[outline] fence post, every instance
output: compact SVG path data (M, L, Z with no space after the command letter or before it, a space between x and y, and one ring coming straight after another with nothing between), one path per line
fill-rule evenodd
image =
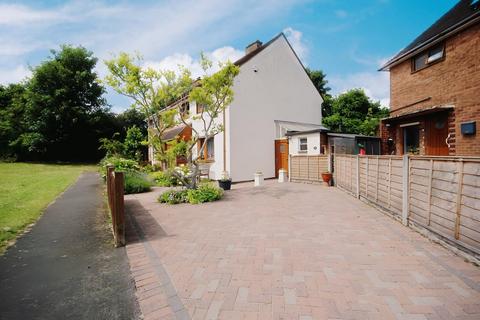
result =
M107 166L106 178L107 192L107 197L110 211L111 209L112 211L112 174L114 170L114 166Z
M403 155L403 161L402 170L403 168L402 177L402 223L406 226L408 226L409 203L409 159L408 155Z
M288 181L291 182L291 165L292 157L290 153L289 152L288 159Z
M116 242L116 246L121 246L125 245L125 223L124 200L124 172L115 172L115 216L116 216L115 220Z
M460 234L460 230L461 208L461 201L463 189L463 178L464 162L461 158L458 164L458 182L456 200L456 213L455 228L454 233L455 239L459 239Z
M356 196L359 200L360 198L360 159L358 155L356 157Z

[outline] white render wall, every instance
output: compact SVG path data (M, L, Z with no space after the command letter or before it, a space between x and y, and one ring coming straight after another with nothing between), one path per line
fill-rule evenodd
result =
M289 139L289 155L321 155L321 150L320 133L316 132L317 133L312 133L300 135L290 136ZM299 152L299 138L307 138L307 152Z
M275 177L275 151L274 142L276 138L276 131L275 120L315 124L321 125L321 108L322 98L312 83L283 36L281 36L250 60L241 66L240 73L235 79L234 88L235 95L233 103L229 108L230 120L227 126L230 150L229 170L233 181L241 181L252 180L256 171L263 171L265 178Z

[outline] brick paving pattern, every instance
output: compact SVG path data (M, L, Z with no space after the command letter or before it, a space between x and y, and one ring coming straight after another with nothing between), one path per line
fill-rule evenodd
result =
M145 319L363 319L480 319L480 269L367 205L336 189L316 185L287 183L281 184L269 180L265 187L255 188L249 183L237 185L219 202L195 206L187 205L167 206L155 202L160 190L144 194L126 196L126 208L132 214L127 250L137 289L137 297Z

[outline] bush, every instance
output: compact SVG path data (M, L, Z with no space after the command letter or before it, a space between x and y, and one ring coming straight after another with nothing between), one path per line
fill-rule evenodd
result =
M122 158L120 157L107 157L103 159L102 159L100 163L102 177L104 177L105 179L106 174L106 170L107 166L111 165L115 167L115 171L133 172L137 172L140 170L140 166L138 162L134 160Z
M212 202L218 200L222 198L224 193L222 189L217 187L209 183L201 184L197 189L189 190L184 189L176 190L169 190L161 194L158 201L162 203L174 204L185 203L196 204L208 202Z
M183 189L181 190L170 190L166 191L160 195L158 201L162 203L173 204L186 203L187 201L188 190Z
M217 187L209 183L202 184L196 189L192 190L188 190L187 198L189 203L194 204L209 202L212 202L221 199L223 196L223 189Z
M155 182L158 186L166 187L175 186L179 185L179 181L177 179L171 172L172 171L157 171L159 172L154 172L150 174L150 175Z
M125 194L140 193L144 192L149 191L152 185L152 181L148 179L148 176L144 173L132 171L125 171Z

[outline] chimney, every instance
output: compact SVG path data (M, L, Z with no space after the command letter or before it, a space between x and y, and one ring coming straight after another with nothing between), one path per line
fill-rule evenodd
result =
M249 55L248 54L255 51L262 46L262 42L258 40L256 40L256 41L248 45L245 50L245 55Z

